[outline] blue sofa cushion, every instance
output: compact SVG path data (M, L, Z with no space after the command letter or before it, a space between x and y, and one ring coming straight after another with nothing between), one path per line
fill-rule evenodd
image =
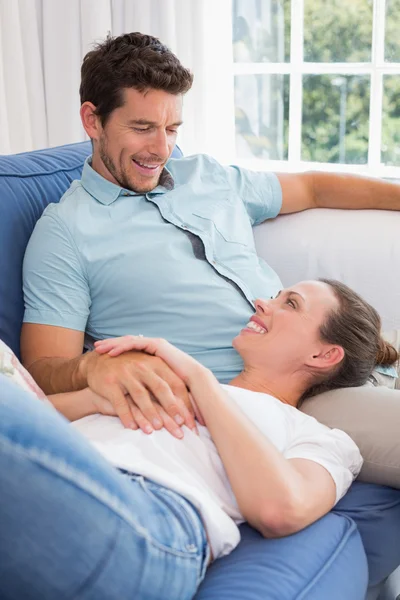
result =
M0 238L1 242L0 263L0 338L20 357L19 340L24 308L22 290L22 264L26 246L36 222L48 204L58 202L73 180L80 179L84 161L91 152L91 142L84 142L15 155L0 156ZM183 154L177 146L172 155L177 158Z
M364 600L368 582L368 570L366 557L356 526L351 519L330 514L294 536L266 541L253 529L247 525L240 526L242 539L238 547L229 555L215 562L210 568L196 595L195 600L269 600ZM284 558L290 556L290 561Z
M83 143L9 156L0 156L0 236L2 252L0 254L0 337L19 357L19 340L24 308L22 290L22 264L26 246L36 222L48 204L58 202L73 180L79 179L84 161L91 152L91 142Z

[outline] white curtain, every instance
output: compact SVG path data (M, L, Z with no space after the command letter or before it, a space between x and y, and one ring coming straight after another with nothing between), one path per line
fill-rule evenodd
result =
M94 42L103 40L109 31L113 36L132 31L139 31L157 36L175 52L184 65L194 71L195 81L192 89L185 98L184 125L178 142L186 154L206 152L223 161L228 161L234 150L234 122L231 25L231 0L0 0L0 154L14 153L85 140L79 117L79 89L81 60Z

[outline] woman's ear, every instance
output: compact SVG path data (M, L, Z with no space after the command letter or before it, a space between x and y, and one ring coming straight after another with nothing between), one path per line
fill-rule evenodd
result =
M344 357L344 351L342 347L338 345L324 345L321 349L319 353L311 356L307 364L312 367L324 369L326 368L330 368L341 362Z

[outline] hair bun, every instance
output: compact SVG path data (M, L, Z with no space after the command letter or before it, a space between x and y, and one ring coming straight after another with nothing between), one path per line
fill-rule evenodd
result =
M379 343L376 359L376 365L391 365L395 363L399 359L399 355L396 349L391 344L386 341L381 337Z

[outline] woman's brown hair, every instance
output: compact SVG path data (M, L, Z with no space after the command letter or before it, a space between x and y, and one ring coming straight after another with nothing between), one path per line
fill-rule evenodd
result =
M381 320L377 311L359 295L347 286L339 281L327 279L318 279L332 288L339 303L339 308L334 310L330 313L320 329L320 336L324 342L341 346L344 351L344 358L331 373L322 375L316 373L316 377L310 388L304 392L301 401L307 398L332 389L361 386L366 383L375 365L392 365L399 359L398 353L394 347L383 339L381 335Z

